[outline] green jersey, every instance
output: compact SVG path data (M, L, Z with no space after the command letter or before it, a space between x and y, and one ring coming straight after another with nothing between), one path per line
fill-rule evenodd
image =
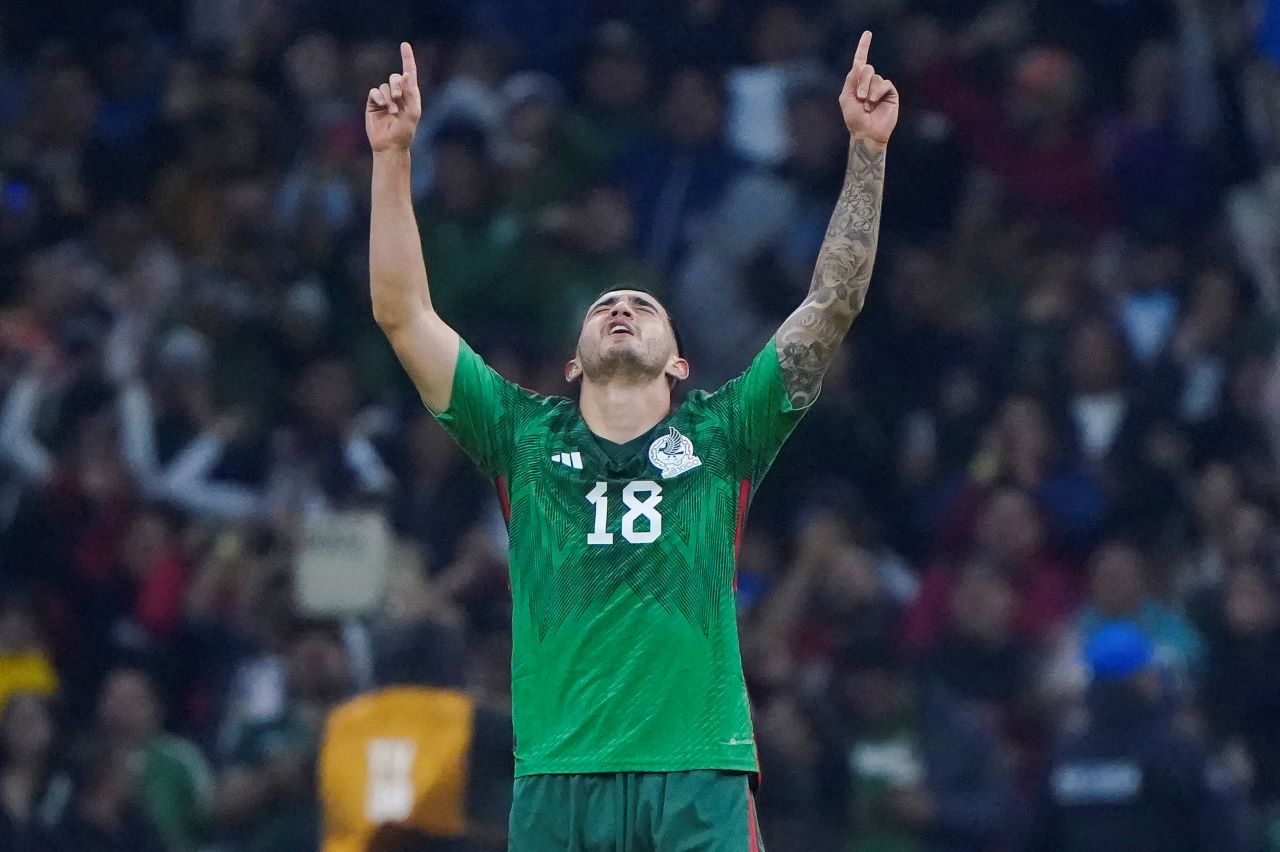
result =
M437 416L444 427L496 485L508 527L513 616L512 683L517 775L712 769L753 771L757 761L737 636L734 589L736 551L751 495L804 411L790 406L774 344L771 340L745 373L713 394L697 391L642 439L619 447L594 436L571 399L534 395L501 378L462 342L448 410Z

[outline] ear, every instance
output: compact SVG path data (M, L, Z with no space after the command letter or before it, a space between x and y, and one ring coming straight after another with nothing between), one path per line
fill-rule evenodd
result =
M666 375L679 381L683 381L687 379L690 373L690 367L688 361L681 357L676 357L669 363L664 371Z
M564 372L566 381L571 384L581 378L583 371L577 359L576 358L569 361L565 364Z

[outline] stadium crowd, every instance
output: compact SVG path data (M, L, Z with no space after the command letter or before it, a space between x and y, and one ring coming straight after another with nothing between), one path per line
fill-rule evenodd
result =
M712 388L741 370L804 293L842 175L848 140L835 99L858 32L876 30L877 69L901 89L905 106L889 157L881 249L867 306L815 406L778 459L751 513L739 560L740 635L762 757L761 822L770 850L1280 850L1280 3L1237 0L483 0L48 1L43 15L0 11L0 848L8 850L312 850L321 829L314 761L327 712L374 682L385 647L428 628L438 654L460 653L468 691L489 708L509 702L509 615L503 527L495 498L417 399L370 315L367 273L369 157L361 116L366 90L396 67L396 39L411 36L422 68L425 111L415 150L415 197L436 308L504 375L543 392L566 393L562 370L587 301L608 287L641 286L661 295L680 325L696 387ZM386 603L365 618L325 619L299 608L293 585L299 527L310 513L383 512L395 533Z

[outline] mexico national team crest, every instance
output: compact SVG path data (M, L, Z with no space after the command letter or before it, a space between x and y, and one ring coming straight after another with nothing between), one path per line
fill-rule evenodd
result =
M673 427L669 427L668 434L655 440L649 448L649 460L660 472L663 479L669 479L701 466L702 460L695 454L691 440Z

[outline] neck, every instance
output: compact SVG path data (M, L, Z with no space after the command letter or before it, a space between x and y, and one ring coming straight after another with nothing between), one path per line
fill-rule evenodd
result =
M583 377L579 405L583 419L594 434L615 443L625 443L645 434L671 412L671 391L665 374L636 383L617 381L598 383Z

